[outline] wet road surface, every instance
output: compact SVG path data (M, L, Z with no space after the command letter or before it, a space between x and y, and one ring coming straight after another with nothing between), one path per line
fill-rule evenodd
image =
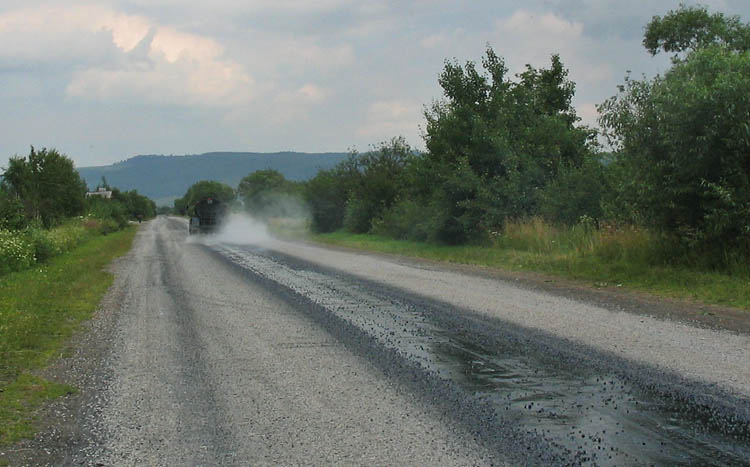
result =
M631 364L550 336L536 335L529 330L407 293L294 258L271 247L213 245L214 249L237 265L299 294L357 329L365 332L385 348L414 363L431 378L449 382L457 387L465 404L473 405L473 420L467 423L468 429L479 433L486 444L503 450L503 436L511 436L514 430L534 437L534 443L541 443L549 457L539 459L544 463L609 465L750 465L750 432L746 421L737 421L735 417L748 403L743 397L735 398L729 408L707 404L708 385L694 384L663 373L663 386L652 386L654 369ZM669 385L680 385L680 391L670 390ZM686 387L696 393L686 394Z
M259 244L206 238L188 239L185 220L161 217L141 227L132 252L115 266L116 280L99 319L88 338L100 341L105 351L96 359L81 349L77 360L96 360L78 396L72 422L55 426L36 441L38 455L24 458L30 464L113 465L750 465L750 418L746 336L655 322L622 311L614 312L479 277L464 276L435 267L263 239ZM626 345L629 319L634 328L648 325L652 343L639 350ZM566 312L559 324L545 314L552 309ZM706 347L725 355L692 356L687 347L707 354ZM575 319L589 320L590 339ZM670 352L684 352L689 362L673 357ZM694 345L681 342L684 335L701 343ZM723 368L703 367L723 360ZM581 309L592 312L589 317L575 314ZM643 334L631 339L641 346ZM609 327L608 340L599 335Z
M289 301L240 274L201 245L185 244L185 227L180 221L159 219L140 232L130 261L122 272L127 278L111 359L111 376L103 393L99 415L91 421L90 432L98 435L75 459L91 465L391 465L394 460L414 465L487 465L496 462L494 455L441 420L417 399L362 358L354 355Z

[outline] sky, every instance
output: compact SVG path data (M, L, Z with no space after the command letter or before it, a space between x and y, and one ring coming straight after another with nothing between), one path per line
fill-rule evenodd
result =
M521 72L526 64L547 68L551 54L558 53L576 85L574 103L583 123L596 126L596 105L615 94L626 73L650 77L669 69L669 57L664 54L651 57L641 45L644 27L651 18L693 1L645 0L459 0L117 0L65 1L1 0L0 5L0 167L7 167L8 157L28 155L30 146L55 148L69 157L80 167L110 164L140 154L195 154L213 151L280 152L367 151L373 145L400 135L416 148L423 148L424 109L443 96L437 80L446 60L479 62L488 45L504 58L511 73ZM712 11L738 16L750 22L750 0L701 0Z

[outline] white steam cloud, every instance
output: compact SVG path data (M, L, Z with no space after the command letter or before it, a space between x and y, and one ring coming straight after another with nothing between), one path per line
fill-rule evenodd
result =
M206 235L193 235L187 238L189 243L199 243L207 245L223 244L242 245L265 245L271 242L271 237L265 224L243 213L231 213L225 222L217 233Z

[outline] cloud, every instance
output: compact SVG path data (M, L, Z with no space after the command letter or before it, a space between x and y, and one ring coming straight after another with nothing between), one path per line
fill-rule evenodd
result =
M13 60L32 64L66 62L73 68L69 73L70 79L65 92L68 98L107 101L138 100L171 105L231 106L246 103L254 97L254 80L242 65L223 56L223 47L213 38L184 32L170 26L160 25L145 16L124 14L106 7L90 6L25 8L0 15L0 60ZM139 45L146 51L142 54Z
M554 53L559 53L565 64L587 82L597 82L612 79L612 71L607 64L601 63L598 58L603 51L597 41L584 35L583 23L570 21L551 13L540 14L524 10L518 10L509 17L496 21L495 41L501 46L500 53L504 53L512 72L520 72L527 63L536 67L549 64L549 57Z
M244 7L262 10L270 9L287 10L297 12L305 12L333 10L357 3L355 0L317 0L313 1L305 0L252 0L248 2L233 2L245 5Z
M612 50L629 51L628 44L614 32L608 37L595 37L587 35L583 22L569 20L557 14L549 12L538 13L526 10L518 10L508 17L495 21L495 43L500 44L496 51L505 57L507 65L512 73L522 72L526 64L538 67L548 67L551 54L559 54L565 67L569 69L570 79L576 83L577 94L574 102L585 124L595 124L597 115L594 105L615 91L610 91L620 69L618 60L612 56Z
M75 72L66 90L67 97L106 101L111 100L144 99L150 102L165 104L211 106L221 107L241 105L250 101L255 95L255 81L241 64L221 57L221 48L213 41L203 37L182 33L166 28L159 28L154 36L148 48L148 60L136 60L115 68L103 67L93 67Z
M320 87L314 84L308 83L292 91L285 91L277 92L272 101L264 103L268 108L263 112L267 117L268 122L276 126L280 126L309 118L310 113L314 107L327 99L331 94L329 90Z
M103 32L111 34L113 44L125 52L132 50L147 35L152 23L145 17L119 13L106 7L93 5L94 6L45 7L25 8L11 11L0 15L0 35L4 38L13 38L13 41L4 41L0 53L6 54L18 51L25 53L30 52L38 57L50 57L69 46L65 39L78 35L88 35L89 39L94 39L96 34Z
M356 130L357 136L374 140L384 140L401 135L410 140L415 139L419 125L422 121L422 107L420 103L411 100L396 99L377 101L371 104L367 112L365 123Z
M450 32L431 34L419 41L421 46L429 49L442 48L447 46L453 43L465 40L466 34L463 29L460 28Z
M539 15L523 10L519 10L508 18L500 21L500 28L510 33L517 33L525 37L529 32L533 32L542 41L548 41L551 39L566 39L577 38L582 35L583 27L581 23L568 21L550 13Z
M133 66L122 69L90 68L73 74L73 78L66 89L66 94L72 98L107 101L127 101L134 98L160 104L195 106L229 107L248 103L255 96L253 79L237 64L212 60L195 60L180 58L173 62L156 60L147 67Z
M281 92L276 97L276 101L282 103L296 102L299 103L317 103L325 99L328 94L327 91L313 84L306 84L292 92Z
M175 63L180 60L205 61L210 61L221 55L223 51L221 46L213 39L192 34L184 33L170 27L162 27L157 30L150 44L149 55L152 59L158 59L163 58L169 63Z
M340 150L352 145L361 147L402 134L412 143L419 142L419 124L423 125L422 105L442 96L437 80L445 59L479 62L488 42L505 60L512 73L522 72L525 64L548 68L551 53L559 53L577 86L574 103L585 123L596 121L595 105L613 94L627 69L650 76L670 68L667 54L651 58L641 46L643 27L653 15L662 15L676 6L675 0L533 0L519 3L506 0L451 1L447 0L373 1L337 0L1 0L0 9L0 122L6 130L0 143L0 155L26 152L29 144L55 145L73 156L80 154L104 164L136 152L191 152L221 148L277 150L281 148ZM750 3L745 0L684 0L687 4L706 3L713 9L750 18Z
M260 48L260 52L267 57L271 65L290 67L295 70L313 68L319 70L339 69L351 65L354 61L354 54L353 47L348 44L343 44L328 46L322 46L311 41L292 37L287 37L264 43L265 47Z
M38 8L26 8L0 13L0 62L5 66L12 65L17 68L30 68L44 64L53 64L57 67L64 67L84 63L95 63L108 60L114 51L129 48L143 25L142 18L119 15L102 7Z
M139 16L112 13L104 17L102 22L101 29L107 30L111 31L114 44L119 48L125 52L130 52L145 38L152 26L151 22L146 18Z

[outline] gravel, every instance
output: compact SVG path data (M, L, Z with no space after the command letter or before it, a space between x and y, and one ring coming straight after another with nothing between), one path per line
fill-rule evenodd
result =
M494 278L463 274L448 269L400 260L396 261L376 255L338 251L310 245L273 240L264 245L267 249L361 278L488 316L532 330L537 330L637 362L720 387L743 398L750 396L750 334L708 329L629 312L613 303L609 306L595 305L519 286L515 283Z
M187 227L182 219L159 218L141 227L133 251L114 265L116 280L97 316L76 340L76 352L49 371L52 377L79 385L81 392L52 404L47 414L47 427L35 440L22 444L9 456L14 465L520 465L641 465L637 450L662 463L678 462L682 455L640 442L654 427L631 427L626 449L614 452L618 442L601 433L606 422L575 420L568 440L529 414L532 408L578 410L580 394L592 389L590 414L611 414L611 402L630 408L644 393L658 401L674 399L688 422L708 419L695 441L681 439L690 458L722 463L722 459L742 459L750 450L750 338L747 333L705 328L654 317L614 301L574 299L482 273L466 274L449 267L267 239L252 247L185 238ZM498 402L496 395L472 389L475 364L479 374L512 358L520 362L517 369L551 377L520 376L527 386L553 380L579 395L545 403L533 389L523 397ZM451 364L433 350L445 344L469 355L467 362ZM482 349L512 349L505 355L484 354ZM607 383L622 389L607 397ZM605 445L615 453L607 457L600 452ZM633 424L646 419L627 418L618 420Z
M504 462L461 429L453 426L396 379L343 344L289 300L238 273L201 245L185 244L185 224L177 219L159 218L142 226L132 251L114 266L116 281L88 332L79 337L79 343L92 346L57 366L57 378L81 384L81 394L58 403L50 411L47 428L35 440L20 445L8 455L13 465L499 465Z
M503 320L349 274L272 250L217 244L213 248L251 276L264 278L267 288L282 288L308 302L306 309L322 308L320 315L346 323L344 335L358 332L374 340L380 348L369 353L376 362L388 350L414 365L402 371L402 378L421 373L416 379L429 382L413 389L452 415L455 423L462 423L486 445L502 453L524 453L543 464L641 465L689 462L705 465L745 465L750 455L750 442L748 400L726 392L717 386L693 380L653 366L640 364L542 331L526 328Z

